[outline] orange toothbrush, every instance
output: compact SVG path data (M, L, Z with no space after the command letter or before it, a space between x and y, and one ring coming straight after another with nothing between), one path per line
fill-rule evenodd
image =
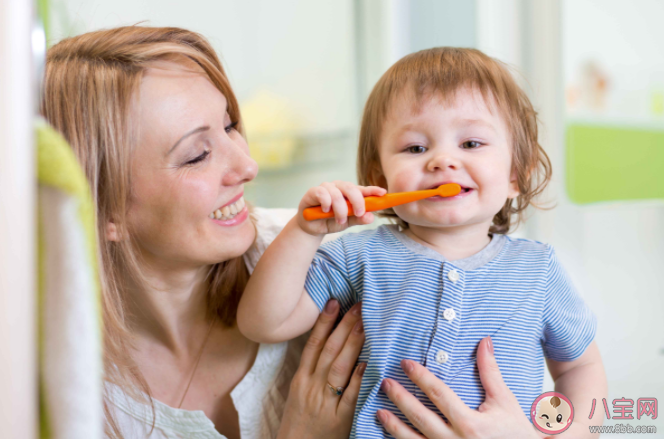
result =
M435 196L448 197L456 196L460 193L461 187L457 184L452 183L442 185L435 189L406 192L387 194L381 197L373 196L365 197L365 207L367 212L377 211ZM320 206L314 207L306 208L303 213L305 220L310 221L334 217L334 213L332 209L328 212L324 212ZM354 215L353 209L349 201L345 200L348 206L348 216Z

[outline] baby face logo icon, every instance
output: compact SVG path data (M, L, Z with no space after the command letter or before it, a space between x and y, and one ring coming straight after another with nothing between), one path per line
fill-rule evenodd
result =
M531 406L531 419L535 427L540 431L547 434L558 434L568 429L572 422L574 417L574 412L572 404L567 397L560 393L554 392L546 392L538 397Z

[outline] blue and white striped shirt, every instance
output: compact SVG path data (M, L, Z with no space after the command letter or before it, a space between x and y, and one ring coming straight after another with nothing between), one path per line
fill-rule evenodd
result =
M462 260L448 261L439 253L414 241L398 230L397 226L389 225L373 230L344 236L320 247L308 272L305 288L321 310L329 298L337 298L344 313L354 304L361 301L366 340L359 361L368 362L361 386L351 438L381 438L387 436L375 417L377 409L388 409L410 425L408 421L380 389L381 381L387 377L395 379L436 413L441 413L405 375L400 366L402 358L418 361L449 385L468 406L475 409L484 401L484 395L476 365L476 349L481 339L488 335L492 337L496 358L505 382L518 399L526 417L534 400L542 392L544 357L558 361L570 361L579 357L594 338L596 323L594 316L576 292L556 258L551 247L537 242L494 235L489 245L477 254Z

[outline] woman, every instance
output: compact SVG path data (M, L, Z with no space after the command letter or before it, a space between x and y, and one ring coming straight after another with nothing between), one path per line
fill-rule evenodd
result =
M329 302L303 349L303 339L277 345L257 345L241 335L234 324L237 305L251 268L285 221L277 221L275 212L248 208L243 201L243 184L256 177L256 163L249 158L237 102L220 62L207 41L196 33L174 28L125 27L85 34L60 42L48 51L42 113L71 143L89 179L97 209L98 237L100 251L105 348L105 407L107 436L129 438L146 437L266 438L348 438L364 364L352 369L364 340L359 306L348 312L330 336L339 310L337 302ZM488 398L480 412L472 412L438 380L413 362L404 361L404 369L450 419L453 430L397 384L386 381L384 390L415 426L429 437L501 437L537 437L500 375L486 339L478 351L478 364ZM392 414L382 411L376 415L390 433L399 438L421 437ZM349 383L341 397L329 390L328 383Z
M252 220L242 198L243 184L253 179L258 171L243 137L238 105L220 62L205 39L182 29L127 27L86 34L60 42L48 51L43 114L71 143L89 179L97 209L104 329L106 434L113 437L170 437L247 438L275 437L283 416L280 437L347 437L363 367L350 377L363 340L359 311L348 314L328 340L339 306L331 302L314 330L303 353L303 341L259 346L241 335L234 324L237 305L251 267L280 226L273 216L257 209ZM334 396L326 388L327 380L350 383L343 397ZM302 355L300 367L292 386L289 385Z

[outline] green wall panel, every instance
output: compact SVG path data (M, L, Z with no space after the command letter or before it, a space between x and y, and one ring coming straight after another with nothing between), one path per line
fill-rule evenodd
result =
M599 202L656 199L664 199L664 128L658 129L604 126L572 123L568 125L566 136L567 192L572 201L579 204Z

